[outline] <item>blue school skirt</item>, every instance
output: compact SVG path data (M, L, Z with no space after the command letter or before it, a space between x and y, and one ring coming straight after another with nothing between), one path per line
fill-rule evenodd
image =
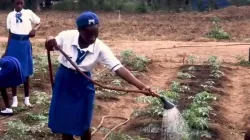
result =
M53 133L60 133L78 136L83 136L86 131L90 128L91 124L93 111L94 107L95 91L93 83L87 79L79 73L73 70L67 68L61 64L56 74L55 80L49 114L49 121L48 125ZM91 72L84 72L87 76L91 77Z
M26 77L27 77L33 74L33 63L32 50L32 46L28 35L22 35L12 34L12 36L10 40L9 41L9 45L6 52L6 56L11 56L17 58L20 63L22 68L23 76Z
M24 82L24 78L22 74L21 64L19 62L16 58L8 56L6 56L0 59L0 88L5 88L14 87L19 85L23 83Z

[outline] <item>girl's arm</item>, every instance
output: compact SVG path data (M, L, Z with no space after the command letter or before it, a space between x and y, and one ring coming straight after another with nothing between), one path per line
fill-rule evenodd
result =
M7 51L9 45L9 41L11 37L11 35L12 35L10 30L9 29L9 34L7 43L5 51L2 56L3 58L6 54L6 50Z
M40 28L41 24L40 18L32 11L30 10L31 15L31 19L32 23L36 24L35 25L34 28L30 31L29 36L31 37L35 37L36 33L36 31Z
M117 75L121 77L121 78L125 80L129 83L133 85L139 89L142 90L148 91L148 94L145 95L149 95L153 96L154 94L150 87L149 87L144 84L133 75L128 69L124 67L120 67L119 69L115 71Z
M41 24L39 23L34 25L36 26L30 31L29 36L31 37L35 37L36 33L36 32L40 27Z

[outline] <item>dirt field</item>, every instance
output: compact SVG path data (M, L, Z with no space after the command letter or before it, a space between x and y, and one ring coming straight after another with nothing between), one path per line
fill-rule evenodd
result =
M214 92L220 96L218 101L213 102L215 116L211 117L210 128L214 133L213 139L224 140L241 140L247 127L250 127L250 86L250 72L249 67L244 67L235 65L237 61L236 56L243 56L248 59L249 45L228 45L233 44L245 43L250 41L250 7L232 7L222 10L204 13L188 13L170 14L162 13L140 14L121 14L121 21L118 20L118 13L100 13L101 23L101 29L100 38L105 41L117 55L122 51L130 49L138 54L146 56L152 60L148 71L144 76L139 78L144 82L154 88L169 89L171 82L177 78L176 76L181 67L183 69L183 60L184 56L194 55L198 57L196 64L200 64L213 55L218 57L222 62L223 70L225 74L223 78L219 81L219 85ZM97 126L104 115L111 115L129 117L135 108L141 108L145 105L137 103L134 99L141 95L134 93L130 93L123 96L119 96L118 100L109 101L97 100L97 104L101 109L95 112L93 126ZM71 29L75 27L74 21L78 13L68 12L47 12L43 13L39 13L43 23L43 27L39 31L36 39L33 39L33 44L39 44L45 36L51 35L55 35L63 30ZM231 34L231 40L218 41L205 37L212 27L212 21L215 16L221 19L221 25L224 30ZM109 128L122 121L113 119L104 123L105 127ZM5 19L8 12L1 12L0 17L0 25L5 28ZM34 54L46 54L45 50L37 45L34 46ZM44 90L50 93L49 79L47 75L43 84ZM0 30L1 42L5 42L7 34L3 27ZM126 130L138 120L133 120L119 130L130 132ZM0 118L0 132L5 130L4 122L9 119ZM98 132L93 139L99 140L103 137L103 133ZM0 51L3 52L2 46ZM184 99L186 95L182 95Z

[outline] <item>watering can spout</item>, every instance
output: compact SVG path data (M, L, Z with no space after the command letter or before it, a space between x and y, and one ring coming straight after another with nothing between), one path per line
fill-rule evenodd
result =
M168 101L163 97L160 97L161 100L164 104L164 109L168 110L173 108L176 106L174 104Z

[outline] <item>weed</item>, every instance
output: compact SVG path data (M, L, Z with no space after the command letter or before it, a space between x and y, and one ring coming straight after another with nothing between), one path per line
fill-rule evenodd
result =
M34 72L39 72L46 73L48 68L47 69L48 64L46 55L42 55L40 54L35 56L34 57L34 63L35 69L34 67Z
M143 56L137 56L134 52L130 50L126 50L126 51L121 52L121 62L126 66L130 68L131 68L131 70L137 71L141 72L146 71L147 65L148 65L150 61L151 60Z
M46 55L45 55L37 54L39 55L35 55L34 58L34 67L35 65L34 72L38 73L36 72L47 73L48 71L48 61ZM59 62L57 61L52 61L52 65L53 67L57 67L59 66Z
M190 55L188 57L188 64L194 65L195 61L197 58L196 56Z
M29 123L43 122L47 123L48 121L48 117L42 114L35 114L28 112L30 113L26 113L23 120L24 120Z
M236 58L238 62L237 63L238 65L245 66L250 66L250 62L247 60L246 60L244 56L237 56Z
M12 140L17 139L24 140L28 139L45 140L50 140L55 139L55 135L53 135L48 127L48 106L50 102L50 97L47 93L35 91L34 94L35 95L32 99L32 101L39 105L39 114L37 114L29 112L20 116L17 119L8 121L7 124L7 130L2 139L5 140Z
M51 98L51 95L46 94L48 93L38 91L34 91L33 93L34 97L32 98L32 102L34 102L36 104L41 105L47 107L49 106Z
M211 31L211 32L208 33L208 37L217 39L221 40L219 39L229 39L231 38L230 34L229 34L222 29L219 24L220 20L218 19L214 19L213 22L213 27Z

